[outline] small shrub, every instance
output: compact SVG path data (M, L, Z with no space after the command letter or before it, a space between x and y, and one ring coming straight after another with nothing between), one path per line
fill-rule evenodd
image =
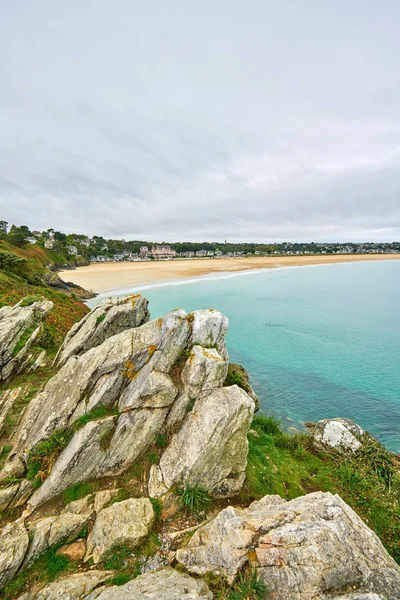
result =
M258 574L256 570L253 570L246 574L239 574L238 581L233 585L232 589L228 594L229 600L263 600L267 597L268 589L262 580L258 579Z
M0 451L0 458L7 456L11 451L12 449L12 445L6 444L4 445L3 445Z
M73 433L71 430L58 430L53 432L49 438L39 443L33 448L29 452L27 464L27 479L34 481L35 488L39 486L46 479L56 459L63 449L68 443L72 437Z
M91 421L107 417L119 412L115 409L109 409L104 406L100 406L82 415L74 422L72 426L75 431L81 428Z
M127 564L129 558L132 557L132 549L125 547L116 547L105 556L103 560L104 570L118 570L124 568Z
M119 586L123 585L130 581L132 579L132 575L128 573L119 573L108 581L109 584Z
M211 499L208 494L207 491L200 487L185 486L187 487L177 490L180 498L181 507L187 510L193 514L197 517L202 516L210 505Z
M153 507L156 519L157 521L160 517L161 513L163 504L160 498L150 498L150 502L151 502Z
M252 424L252 428L255 428L268 435L276 436L281 434L282 432L280 427L281 423L279 419L273 416L266 416L261 414L254 417Z
M157 448L161 449L165 447L167 443L167 438L165 434L163 433L161 433L157 435L156 440L156 444Z
M25 296L20 302L20 306L22 307L26 307L31 305L35 303L43 300L43 297L38 295L27 295L29 296Z
M151 451L149 454L149 461L150 465L153 465L158 463L159 457L156 451Z
M98 324L104 321L106 317L106 316L104 313L103 315L99 315L96 319L97 324Z
M92 493L92 488L91 484L87 483L77 483L64 491L63 495L64 501L68 504L71 502L78 500Z
M191 412L193 410L196 400L197 399L191 399L186 406L186 410L187 412Z

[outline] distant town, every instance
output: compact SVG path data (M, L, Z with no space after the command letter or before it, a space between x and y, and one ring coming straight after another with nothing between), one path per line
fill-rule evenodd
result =
M81 234L67 234L51 229L44 231L31 230L26 226L19 226L13 225L9 228L7 221L0 221L0 239L4 239L14 246L24 247L36 244L55 254L66 255L70 258L80 258L94 263L105 262L167 260L198 259L232 257L280 255L344 254L393 254L400 253L400 242L383 243L372 242L320 243L312 242L283 242L267 244L255 243L204 242L178 242L169 244L144 241L133 241L110 239L106 239L100 236L89 237Z

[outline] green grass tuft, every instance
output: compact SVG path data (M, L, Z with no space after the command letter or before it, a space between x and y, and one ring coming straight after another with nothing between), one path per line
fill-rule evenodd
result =
M181 507L190 512L197 517L202 517L210 505L211 499L207 491L200 487L192 486L187 486L182 489L178 489L177 491L180 498Z
M93 487L90 483L77 483L69 488L63 492L63 498L66 504L80 499L94 492Z

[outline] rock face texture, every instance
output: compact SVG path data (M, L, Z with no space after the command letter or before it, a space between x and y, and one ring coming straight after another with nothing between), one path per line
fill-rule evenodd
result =
M119 475L141 458L162 431L173 436L150 480L150 495L165 493L172 486L199 485L218 498L238 493L243 483L248 450L247 435L254 410L254 401L238 386L223 387L228 368L226 347L224 342L228 321L218 310L196 311L188 315L181 309L173 311L162 318L126 329L102 341L113 330L148 319L147 302L140 296L128 302L106 302L80 322L67 337L59 354L59 363L67 361L30 403L13 438L13 447L0 478L23 475L30 450L57 431L70 430L72 438L55 460L48 476L28 501L32 508L42 505L72 485L99 477ZM94 418L73 432L71 428L84 415L100 409L113 414ZM8 493L5 502L10 505Z
M149 320L148 301L140 295L134 295L123 299L111 298L100 303L80 321L73 326L66 336L56 356L55 363L60 367L64 365L71 356L78 356L101 344L107 339L125 330L138 327Z
M41 325L43 320L53 307L53 303L43 299L26 305L26 301L22 300L14 306L5 306L0 309L0 380L7 380L14 374L19 372L22 368L27 357L31 346L41 331Z
M20 519L5 526L1 532L0 561L0 587L6 582L14 577L22 563L29 544L28 532L26 531L23 519Z
M18 600L80 600L91 597L96 598L97 594L91 596L92 591L113 575L113 571L99 571L93 570L61 578L56 581L51 583L43 588L39 591L26 593L19 597Z
M153 465L149 485L149 492L152 497L162 495L174 485L179 487L192 486L202 487L216 497L232 496L240 490L244 482L248 448L247 436L254 410L254 402L245 392L236 386L232 386L219 389L196 401L195 407L187 416L177 434L175 434L161 458L159 467Z
M101 558L115 546L128 546L134 548L144 541L148 534L150 529L154 522L155 516L152 504L148 498L141 498L137 499L130 499L116 503L109 507L102 510L98 513L92 530L89 536L87 546L86 560L92 557L96 565Z
M322 420L316 423L313 433L313 444L316 449L326 451L332 451L344 455L350 455L359 449L362 445L363 440L368 434L358 425L354 421L342 418L330 419Z
M400 568L388 554L377 537L339 496L334 496L329 493L317 492L286 502L277 496L267 496L245 509L229 507L221 511L217 517L196 531L186 548L178 550L176 559L192 573L201 574L212 572L223 575L231 582L243 565L250 562L269 589L274 600L303 600L307 598L320 600L354 598L369 598L361 594L374 594L387 600L400 598Z
M158 571L144 574L122 586L114 586L104 590L97 597L98 600L207 600L212 600L213 596L205 582L169 568L165 568Z

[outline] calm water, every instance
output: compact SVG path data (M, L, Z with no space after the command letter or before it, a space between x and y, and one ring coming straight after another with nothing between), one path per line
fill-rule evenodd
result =
M392 451L400 451L400 261L374 262L271 270L250 274L228 275L218 279L204 279L182 285L169 285L143 290L143 294L149 299L152 318L156 318L174 308L182 307L187 311L202 308L217 308L229 317L230 326L227 340L231 361L243 364L249 372L265 412L276 414L288 425L295 425L304 421L340 416L353 419L376 436Z

